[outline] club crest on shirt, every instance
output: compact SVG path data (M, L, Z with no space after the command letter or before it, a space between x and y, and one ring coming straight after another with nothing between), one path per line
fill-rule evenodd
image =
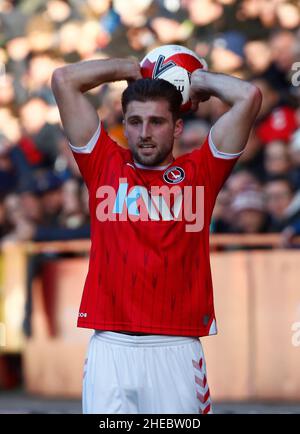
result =
M163 178L167 183L172 184L177 184L181 182L185 177L185 173L183 169L182 168L178 166L174 166L174 167L169 168L164 172L163 177Z

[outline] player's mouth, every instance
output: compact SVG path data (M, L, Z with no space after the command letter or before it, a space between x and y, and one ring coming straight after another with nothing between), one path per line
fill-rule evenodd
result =
M139 144L139 148L146 149L150 148L154 148L156 146L154 145L150 143L151 144Z
M139 144L139 146L138 146L142 154L147 155L149 155L153 153L153 152L156 147L155 145L149 143L147 144Z

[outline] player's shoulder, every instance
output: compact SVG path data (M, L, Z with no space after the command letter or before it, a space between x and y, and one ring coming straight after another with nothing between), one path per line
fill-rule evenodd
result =
M79 147L77 146L73 146L70 142L69 145L72 151L76 154L85 154L83 155L93 154L99 152L103 152L107 150L114 150L112 149L119 150L120 147L116 141L111 138L107 131L103 123L99 118L99 122L97 128L94 132L90 139L85 145Z
M230 153L224 152L219 149L218 143L215 142L213 134L213 126L207 135L205 139L199 147L193 150L188 154L187 153L187 158L190 158L192 160L198 160L196 161L210 159L220 162L228 160L236 159L244 152L234 153Z

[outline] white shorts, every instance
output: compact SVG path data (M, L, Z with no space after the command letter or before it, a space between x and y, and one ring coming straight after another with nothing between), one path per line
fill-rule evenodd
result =
M212 413L211 399L207 382L206 367L201 343L199 339L191 337L185 337L154 335L137 336L105 331L95 331L91 338L84 368L83 383L83 413L114 414L143 414L147 413L158 414L166 413L173 414L201 414Z

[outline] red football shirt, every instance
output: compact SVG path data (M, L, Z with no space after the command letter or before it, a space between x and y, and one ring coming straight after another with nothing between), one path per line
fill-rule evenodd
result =
M134 163L131 152L117 145L100 126L87 146L80 148L71 147L79 168L88 188L91 222L91 248L89 266L79 312L78 326L102 330L140 332L165 335L200 336L217 333L213 301L213 292L209 256L209 231L211 215L217 195L237 160L239 154L226 154L218 151L209 135L201 148L175 159L168 167L153 167L149 169Z
M256 129L256 134L264 144L268 144L272 141L278 140L289 141L293 133L297 128L296 110L288 106L282 106L276 108L263 120L259 123Z

